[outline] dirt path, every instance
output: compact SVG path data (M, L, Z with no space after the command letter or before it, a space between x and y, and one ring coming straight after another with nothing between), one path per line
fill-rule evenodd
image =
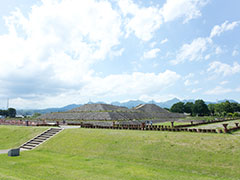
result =
M6 149L8 150L0 150L0 154L7 154L10 149Z
M228 124L228 128L234 127L236 126L235 124L237 121L240 125L240 120L232 120L234 121L223 122L211 124L202 125L193 127L189 127L192 129L193 128L210 129L217 129L215 128L219 129L223 129L223 125L221 125L226 123Z

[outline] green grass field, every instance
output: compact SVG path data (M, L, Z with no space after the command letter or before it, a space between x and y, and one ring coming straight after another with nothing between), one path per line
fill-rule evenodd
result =
M0 150L4 149L15 148L28 140L39 134L48 128L38 127L27 127L9 126L5 126L1 125L0 128Z
M17 157L9 157L5 154L0 154L0 179L13 180L58 180L101 179L129 179L134 180L157 179L194 180L198 179L205 180L235 180L240 179L240 173L239 169L240 161L240 136L236 135L222 134L206 134L178 132L145 131L88 129L82 129L69 129L63 131L51 139L34 150L21 152L21 156Z
M174 124L175 126L180 125L184 125L191 124L189 120L189 122L180 122L174 121ZM152 125L158 125L171 126L171 122L163 122L159 123L155 123Z

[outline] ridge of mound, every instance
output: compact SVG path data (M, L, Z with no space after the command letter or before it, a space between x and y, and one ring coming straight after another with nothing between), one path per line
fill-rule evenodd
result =
M108 104L85 104L85 105L78 107L68 111L66 112L87 112L102 111L129 111L129 109L125 107L120 106L116 106Z
M148 112L151 113L149 112L153 113L151 112L160 113L170 113L170 112L154 104L141 104L132 109L137 110L144 112Z

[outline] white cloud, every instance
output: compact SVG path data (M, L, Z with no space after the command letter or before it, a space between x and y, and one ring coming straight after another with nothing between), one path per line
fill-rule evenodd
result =
M228 81L223 81L219 83L221 84L219 85L224 85L230 82Z
M184 18L184 24L190 20L201 16L200 8L207 4L208 0L167 0L165 4L160 8L153 6L145 7L141 7L135 3L131 0L122 0L117 2L124 16L129 18L125 22L126 31L127 31L126 38L131 33L133 33L140 39L144 41L148 41L153 38L153 33L160 28L163 23L175 20L182 17Z
M223 87L221 86L217 86L216 88L206 91L205 94L210 95L216 95L229 93L233 91L232 89Z
M198 80L192 81L188 79L184 81L184 85L186 86L195 85L199 83L199 81Z
M146 52L144 52L143 58L145 59L149 59L156 58L157 57L157 53L161 51L160 50L159 48L155 48L155 49L150 50Z
M200 8L207 4L208 1L204 0L167 0L162 9L161 10L165 22L171 21L176 19L180 17L184 17L184 23L188 22L190 20L198 17L201 16Z
M190 44L184 44L180 49L177 54L176 59L172 60L171 63L175 65L181 63L185 62L186 60L189 61L195 61L203 59L203 54L211 44L212 42L213 41L209 38L196 38L198 39L194 39Z
M216 55L217 54L220 54L224 51L220 48L222 47L217 46L215 50Z
M196 88L198 89L194 89L190 92L192 93L195 93L201 91L203 89L201 88Z
M156 42L152 42L150 45L151 48L156 47L154 46L158 43Z
M215 61L209 64L209 69L208 67L207 71L213 73L217 75L224 75L222 76L232 75L238 73L240 73L240 64L239 64L236 62L234 62L232 66L224 63L222 63L218 61Z
M122 100L122 98L127 99L138 99L146 95L157 96L166 89L174 85L181 77L180 75L175 72L168 70L158 74L152 73L148 73L136 72L129 74L121 74L111 75L104 77L90 77L89 81L79 89L69 89L69 91L59 93L53 96L49 95L40 95L36 96L32 99L22 98L17 97L11 99L11 105L18 108L20 107L23 108L39 108L50 107L63 106L70 103L74 103L78 104L84 102L88 102L89 98L93 101L103 101L110 102L114 99L115 100Z
M219 35L226 31L232 30L240 24L240 21L235 21L231 23L230 23L227 21L224 22L224 23L219 26L219 25L214 26L211 32L210 37L211 38L215 37L216 36L221 36Z
M159 95L160 94L153 95L143 94L145 95L141 95L139 98L139 100L146 102L149 102L153 100L156 102L161 102L168 101L170 99L176 98L180 99L181 98L177 97L178 96L173 94Z
M194 73L190 73L183 78L186 79L193 78L195 76Z
M236 56L239 55L239 51L235 49L234 51L233 49L232 56Z
M61 92L65 89L74 88L78 88L84 85L94 73L89 67L98 61L104 60L109 55L120 55L124 49L117 50L113 50L119 43L119 39L122 35L121 28L122 23L120 15L114 10L109 2L105 1L98 2L93 0L85 1L74 0L70 1L65 0L61 1L48 0L37 6L33 6L31 11L26 18L19 10L13 12L11 16L5 18L9 33L0 36L0 77L4 85L0 88L8 92L8 96L28 96L32 94L51 93Z
M163 39L160 43L160 44L164 44L168 42L168 39L167 38Z
M110 75L104 78L95 77L87 86L85 86L83 91L87 94L98 96L103 94L107 96L130 95L139 95L147 93L155 92L155 93L160 91L176 83L176 81L181 77L177 73L172 71L166 70L165 72L157 74L151 73L147 73L135 72L131 74Z
M203 58L206 60L208 60L211 56L212 55L208 54Z
M148 41L149 40L153 37L153 33L159 28L163 21L162 19L162 15L160 13L158 8L151 6L153 7L140 7L131 0L122 0L117 2L124 16L130 15L133 17L127 19L125 23L126 25L127 36L131 33L133 32L138 38L144 41Z

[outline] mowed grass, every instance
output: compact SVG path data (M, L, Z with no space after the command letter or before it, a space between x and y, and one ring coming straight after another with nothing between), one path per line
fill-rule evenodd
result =
M11 126L7 126L1 125L0 128L0 150L5 149L15 148L19 146L28 140L39 134L48 128L38 127L25 127Z
M155 123L152 125L157 125L170 126L172 125L171 122L167 121L169 122L165 122ZM181 125L186 125L191 124L190 120L189 122L180 122L174 121L174 126Z
M21 152L21 156L17 157L9 157L6 155L0 155L0 179L15 180L70 180L89 179L93 180L110 179L120 179L143 180L147 179L194 180L198 179L205 180L227 180L240 179L240 173L239 169L240 161L240 136L225 134L204 134L180 132L142 131L126 130L82 129L68 129L63 131L51 139L34 150Z

